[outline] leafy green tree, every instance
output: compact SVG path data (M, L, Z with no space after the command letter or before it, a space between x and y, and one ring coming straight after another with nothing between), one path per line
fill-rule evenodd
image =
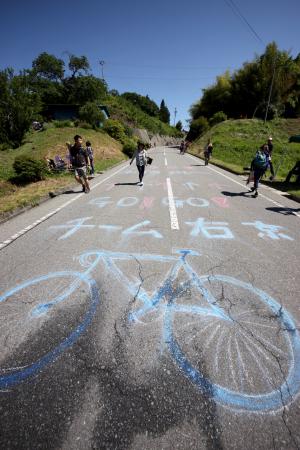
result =
M0 133L1 141L17 147L21 144L25 134L29 129L32 122L41 109L41 105L39 96L31 91L30 81L25 72L15 76L12 69L7 69L0 72Z
M37 58L33 60L32 67L32 74L39 77L45 78L48 80L61 80L64 75L64 61L55 57L54 55L51 55L43 51Z
M79 116L82 121L86 122L91 125L95 129L105 122L105 117L102 111L100 110L98 105L94 102L87 102L85 105L80 108L79 112Z
M170 122L170 113L166 105L165 106L164 98L161 102L159 112L159 119L163 122L169 124Z
M204 117L202 116L192 121L190 125L190 129L187 135L187 140L189 141L193 141L199 137L209 129L209 125L208 120Z
M86 56L82 56L78 57L74 55L70 55L69 59L69 63L68 66L70 71L72 72L71 77L74 78L78 73L82 72L87 73L90 68L90 66L88 60Z
M88 102L103 101L107 94L107 86L105 81L99 79L91 75L86 76L81 76L68 78L64 80L64 87L65 91L66 103L71 104L84 104Z
M121 97L122 97L129 101L134 105L138 107L147 114L153 117L157 117L159 114L159 109L155 102L150 99L148 95L147 96L143 96L135 93L130 92L126 92L121 95Z
M182 123L180 120L176 123L175 127L177 130L182 131L183 127Z

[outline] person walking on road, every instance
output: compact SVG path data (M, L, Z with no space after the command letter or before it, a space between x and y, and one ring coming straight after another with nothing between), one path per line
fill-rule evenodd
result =
M251 165L251 171L253 171L254 175L254 186L250 189L253 193L254 198L258 196L258 187L260 179L261 179L265 172L268 164L267 157L263 149L260 148L257 152L255 158L252 160Z
M92 146L90 141L87 141L86 144L86 149L89 159L91 171L90 170L91 175L94 175L95 172L94 167L94 158Z
M185 143L186 142L182 141L179 148L180 150L180 154L184 154L185 152Z
M83 141L81 136L77 135L73 137L75 142L74 145L70 147L70 158L72 166L75 170L75 178L78 183L82 185L82 191L86 193L90 192L90 188L87 177L87 167L89 167L89 160L87 152L83 147L82 144Z
M205 165L208 165L210 159L212 155L213 145L210 139L209 138L208 142L205 147L204 152L205 161Z
M136 159L136 163L139 174L139 181L138 185L143 186L143 179L144 175L145 167L147 164L147 153L142 142L138 143L138 147L135 151L130 162L130 166L135 158Z
M270 178L271 182L274 178L274 170L272 161L273 143L273 142L271 135L268 139L267 143L268 147L268 152L269 156L268 159L268 163L270 170L271 174Z

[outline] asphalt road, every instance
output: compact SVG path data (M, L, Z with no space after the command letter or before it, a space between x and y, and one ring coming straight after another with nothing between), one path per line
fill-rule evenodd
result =
M81 194L78 187L0 225L0 344L0 448L7 449L263 449L298 449L300 445L300 373L299 300L300 216L299 205L263 185L257 199L247 192L244 178L230 174L189 155L179 155L178 149L161 147L152 150L153 164L147 167L143 186L137 186L137 167L124 164L94 178L90 194Z

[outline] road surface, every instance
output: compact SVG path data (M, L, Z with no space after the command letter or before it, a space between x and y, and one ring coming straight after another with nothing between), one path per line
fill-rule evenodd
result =
M299 205L266 187L261 186L259 198L254 199L247 191L244 179L210 165L205 168L203 161L189 155L180 155L178 149L161 147L151 150L153 164L147 167L143 186L137 186L137 167L124 163L94 178L90 194L81 194L78 187L0 225L0 259L1 271L0 294L0 423L0 448L7 449L292 449L300 448L300 375L299 298L300 218Z

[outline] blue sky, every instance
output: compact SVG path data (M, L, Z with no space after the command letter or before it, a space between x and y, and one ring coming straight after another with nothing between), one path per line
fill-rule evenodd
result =
M31 67L32 60L45 51L67 61L67 52L88 57L93 75L101 76L99 60L104 60L104 75L110 89L117 89L120 93L127 91L148 95L159 105L163 97L171 113L171 123L174 124L174 110L177 109L176 121L180 119L185 127L190 105L201 97L202 89L213 83L216 76L228 69L232 71L239 68L246 61L263 52L266 44L275 40L281 50L290 50L294 58L300 51L300 0L253 0L249 1L241 0L164 0L140 1L54 0L46 2L12 0L1 6L0 69L11 66L17 70ZM234 11L235 4L258 37Z

